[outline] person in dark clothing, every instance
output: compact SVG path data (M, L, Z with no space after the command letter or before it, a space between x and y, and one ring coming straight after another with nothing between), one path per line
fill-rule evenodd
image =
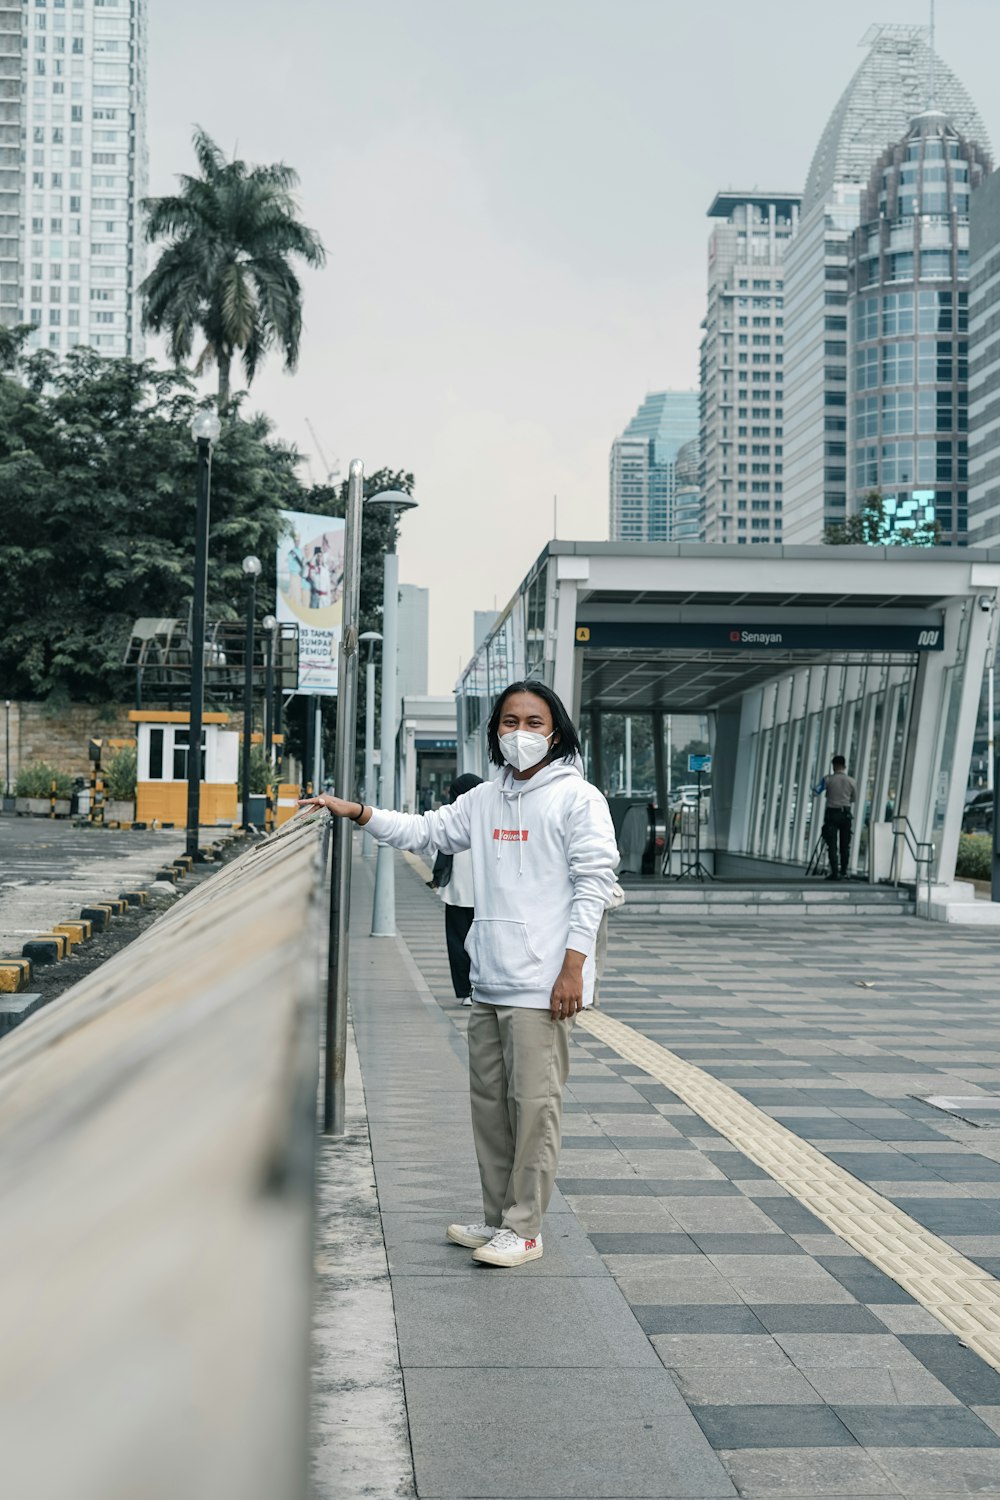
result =
M830 871L826 878L830 880L846 879L848 867L853 823L852 811L857 795L856 783L846 774L846 759L839 754L832 758L832 771L816 789L817 794L825 793L825 812L822 834L829 855Z
M454 855L438 854L434 866L432 883L439 891L445 906L445 929L448 957L455 996L466 1006L472 1006L472 989L470 975L470 958L465 947L465 941L474 920L474 901L472 857L468 850ZM462 795L481 783L481 778L470 772L458 777L450 786L450 801L454 802Z

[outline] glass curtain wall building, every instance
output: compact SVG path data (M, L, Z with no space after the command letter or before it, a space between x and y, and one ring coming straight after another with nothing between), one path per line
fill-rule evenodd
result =
M700 359L700 480L704 539L711 542L764 543L782 539L783 475L783 380L784 376L783 255L798 226L798 194L718 193L708 212L716 221L708 244L708 301Z
M703 518L699 482L700 456L700 441L696 438L684 444L677 454L674 469L675 478L673 512L670 541L698 541L702 539Z
M901 142L881 155L862 203L862 222L850 241L849 265L851 352L849 423L848 510L859 510L866 494L878 489L893 529L936 519L944 545L966 545L968 528L969 193L989 170L989 160L978 147L962 138L942 113L926 112L918 116Z
M675 483L675 461L682 446L698 433L698 392L663 391L648 394L636 415L612 446L610 459L609 510L609 531L612 540L665 541L670 539Z
M846 324L849 252L853 235L862 221L863 202L872 172L890 142L902 140L914 118L933 104L946 115L960 136L988 154L989 141L977 109L955 73L932 54L927 27L888 25L872 27L861 41L868 53L833 111L817 147L803 196L799 232L785 255L785 329L788 354L785 381L784 539L796 543L821 542L825 525L844 520L848 506L848 334Z
M8 139L14 124L9 74L13 9L0 0L0 299L0 321L32 325L31 345L60 352L85 343L106 355L141 357L143 350L137 289L143 278L145 257L139 202L147 191L146 96L147 60L147 0L39 0L17 7L18 89L17 226L13 254L9 206L13 200Z
M994 546L1000 541L1000 171L992 173L972 194L970 224L969 334L970 346L969 395L969 545L979 547Z

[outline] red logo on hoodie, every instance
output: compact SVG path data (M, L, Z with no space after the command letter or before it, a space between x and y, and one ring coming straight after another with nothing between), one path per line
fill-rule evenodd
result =
M503 841L527 841L528 837L528 830L525 829L495 828L493 832L493 839Z

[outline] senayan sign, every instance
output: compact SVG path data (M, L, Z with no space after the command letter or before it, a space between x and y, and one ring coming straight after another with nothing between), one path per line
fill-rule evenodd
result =
M818 622L735 623L731 622L596 622L576 626L576 646L601 650L628 649L711 649L754 652L789 651L927 652L944 649L944 627L939 623L905 624Z

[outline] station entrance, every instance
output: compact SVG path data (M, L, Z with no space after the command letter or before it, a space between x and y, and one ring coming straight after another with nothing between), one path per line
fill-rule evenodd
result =
M923 859L927 879L942 888L952 883L984 666L995 647L1000 554L952 549L677 545L553 542L546 548L468 667L456 689L461 768L487 774L484 725L495 695L510 681L536 675L551 684L571 709L582 735L585 774L608 795L629 877L667 880L700 863L704 879L746 885L811 878L826 800L817 790L834 754L843 755L858 792L847 863L850 877L874 883L914 879ZM691 849L697 777L686 769L710 755ZM652 856L640 829L646 821L658 841Z
M750 882L807 878L828 872L821 836L825 799L817 790L834 754L843 754L859 795L852 827L848 871L854 878L889 880L894 849L893 826L905 773L920 658L918 651L752 651L601 648L599 626L583 650L581 726L586 774L608 795L619 831L626 874ZM691 770L709 757L708 771Z

